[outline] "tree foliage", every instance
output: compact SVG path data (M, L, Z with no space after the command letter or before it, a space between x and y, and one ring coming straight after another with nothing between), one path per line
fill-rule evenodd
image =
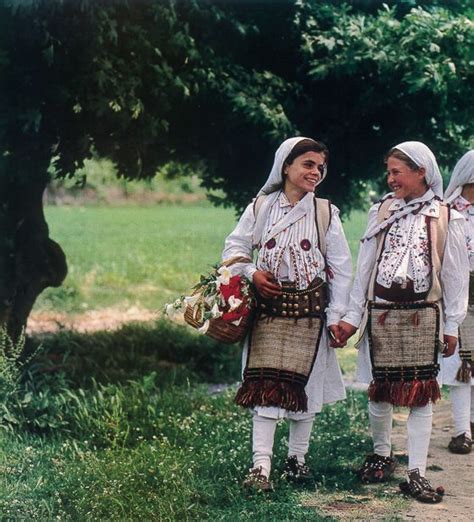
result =
M261 186L271 165L274 150L283 139L299 133L324 140L331 150L329 178L322 186L322 192L345 210L356 207L365 181L380 178L383 152L401 140L418 139L428 143L445 165L452 165L474 136L470 101L473 97L473 10L468 0L423 2L409 0L378 2L363 0L320 2L312 0L247 1L183 0L4 0L0 5L0 298L0 322L27 315L37 294L47 286L60 284L67 270L61 248L50 239L40 200L52 170L58 177L73 176L87 158L96 155L112 159L120 175L131 179L152 177L160 165L177 161L189 168L199 165L205 187L223 189L226 197L217 202L242 208Z

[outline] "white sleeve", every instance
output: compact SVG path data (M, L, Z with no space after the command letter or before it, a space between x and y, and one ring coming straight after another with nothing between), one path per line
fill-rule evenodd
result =
M350 294L348 311L343 320L348 323L359 328L365 309L370 279L376 262L377 248L377 240L375 236L374 238L360 243L355 279ZM380 204L376 204L369 210L367 230L373 224L377 217Z
M246 257L253 261L253 241L252 241L255 224L255 219L253 205L251 202L246 208L233 232L226 238L222 258L223 261L236 257ZM238 263L230 267L232 275L243 275L252 282L254 272L257 270L255 263L252 262L248 263Z
M444 323L444 334L458 337L458 328L466 316L468 302L469 276L469 261L465 237L465 220L457 212L452 210L451 219L449 223L446 243L440 276L443 290Z
M327 316L327 326L337 324L346 311L348 297L352 276L352 264L350 251L339 216L339 211L336 206L331 205L331 222L326 234L326 261L329 271L332 276L327 277L329 289L329 304L326 310Z

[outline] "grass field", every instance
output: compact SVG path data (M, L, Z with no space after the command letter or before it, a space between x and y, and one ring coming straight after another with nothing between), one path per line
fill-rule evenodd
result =
M277 428L273 476L276 492L269 495L246 495L241 488L241 481L251 463L251 415L234 405L235 383L240 377L240 347L224 346L189 329L161 320L155 324L127 325L117 331L86 334L64 331L40 339L43 347L20 381L17 364L6 365L8 349L0 344L0 518L8 520L199 520L246 521L251 520L314 521L338 519L340 514L370 519L372 515L395 520L404 501L382 488L369 491L359 485L352 470L360 464L371 445L367 433L366 394L350 391L346 400L325 408L315 422L308 458L318 489L301 490L288 485L279 475L286 454L288 427L284 422ZM72 312L136 305L154 310L192 286L198 275L219 259L223 241L236 222L233 211L203 206L174 206L147 208L81 208L51 207L46 209L52 237L62 245L68 257L70 272L63 287L43 293L35 309ZM354 256L365 221L364 213L355 213L345 227ZM341 350L337 352L344 372L352 375L355 365L354 350ZM224 393L210 393L208 383L231 383Z
M231 209L216 208L206 204L183 206L128 207L47 207L46 211L51 237L60 243L66 253L69 265L69 273L65 282L60 288L46 290L38 299L35 310L54 310L64 312L75 312L112 306L125 308L136 305L151 309L160 309L162 305L190 289L196 282L199 274L207 271L211 265L219 261L225 237L232 229L236 222L235 212ZM362 212L354 212L344 225L355 263L358 242L366 223L366 215Z

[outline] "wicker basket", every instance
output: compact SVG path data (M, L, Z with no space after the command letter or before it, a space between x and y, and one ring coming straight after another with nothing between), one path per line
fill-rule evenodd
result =
M219 318L210 319L209 327L205 334L223 343L231 344L238 342L244 339L247 333L251 323L251 313L247 316L243 316L238 326ZM185 321L191 326L197 329L203 326L204 322L202 319L202 311L197 307L188 306L185 311L184 316ZM247 263L251 260L241 256L237 256L221 263L221 266L229 267L234 264L243 262Z
M243 340L247 334L251 321L250 315L248 316L244 316L238 326L219 318L210 319L209 326L206 334L214 339L227 344L235 343ZM203 323L200 312L194 313L194 309L192 307L188 306L185 311L184 318L187 323L196 329L202 327Z

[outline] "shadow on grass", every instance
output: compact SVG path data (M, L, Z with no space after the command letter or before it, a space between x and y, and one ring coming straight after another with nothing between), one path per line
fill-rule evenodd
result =
M27 351L31 352L41 343L42 354L38 361L51 371L62 371L73 386L82 387L89 387L93 381L101 383L124 383L130 380L138 379L152 372L157 374L159 383L164 386L184 384L188 382L228 383L235 382L240 379L241 346L237 345L225 345L197 333L187 327L173 324L164 320L160 320L153 324L134 323L128 324L117 330L91 333L79 333L72 331L65 331L41 337L33 337L28 340Z
M204 382L235 382L240 376L240 347L223 346L184 328L158 321L154 326L128 325L117 331L89 334L63 332L41 339L43 346L42 358L28 374L25 385L6 403L9 419L4 417L0 427L9 428L6 437L0 439L0 467L4 472L1 481L0 511L12 519L50 519L55 517L66 520L106 519L189 520L328 520L324 505L347 496L362 504L368 502L352 471L363 459L370 446L367 434L367 394L351 391L346 400L325 408L316 418L307 461L313 470L318 488L302 491L287 484L280 475L287 451L288 423L279 423L275 440L272 477L276 491L269 495L246 495L241 488L242 480L251 464L251 416L234 404L235 386L211 396ZM29 349L40 341L32 338Z

